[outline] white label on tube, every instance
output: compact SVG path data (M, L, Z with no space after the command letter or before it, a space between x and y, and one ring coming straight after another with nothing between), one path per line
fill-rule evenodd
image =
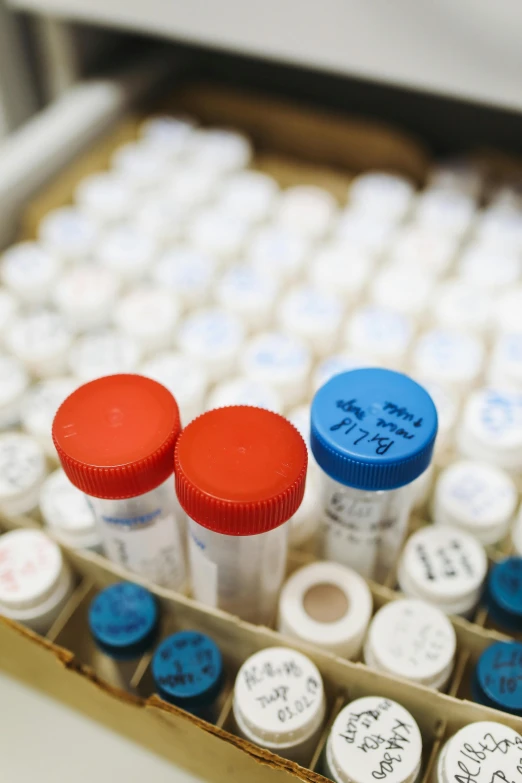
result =
M207 557L205 553L206 545L191 532L189 538L189 552L191 575L192 593L197 600L204 604L215 608L218 604L218 566Z

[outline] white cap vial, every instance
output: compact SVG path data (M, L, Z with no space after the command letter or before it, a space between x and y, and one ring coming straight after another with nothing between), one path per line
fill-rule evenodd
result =
M181 115L160 115L151 116L144 120L140 127L140 136L143 142L162 153L166 158L177 159L185 154L189 148L191 139L197 123L192 117Z
M309 271L309 279L316 288L325 292L342 296L344 302L350 304L356 302L366 288L372 274L374 266L374 262L371 255L352 247L348 243L340 241L332 241L331 243L324 245L313 254Z
M484 348L482 342L474 336L449 329L433 329L422 334L417 341L412 356L412 366L415 374L433 382L444 384L453 388L457 391L464 391L477 382L483 367L484 359Z
M198 164L185 163L177 168L172 180L164 189L163 194L166 201L175 205L183 211L188 212L196 210L209 203L216 198L220 184L220 175L219 171L207 168Z
M57 281L61 264L57 256L35 242L22 242L11 247L2 255L0 270L2 282L10 292L25 304L33 305L46 303Z
M462 193L436 188L426 190L418 197L414 217L415 222L422 227L458 238L462 237L471 228L475 213L476 206L474 199Z
M298 431L283 417L270 411L250 406L229 406L208 411L194 420L183 430L176 444L174 473L178 500L188 519L189 549L191 568L192 594L196 600L258 624L272 624L275 619L278 597L286 569L288 530L286 523L299 507L304 493L307 463L306 446Z
M159 257L151 272L151 279L157 285L170 290L174 294L181 305L186 308L200 307L208 302L213 285L217 266L216 260L210 255L199 251L188 245L180 244L172 247Z
M251 263L260 272L279 283L283 284L297 277L303 268L310 253L310 243L303 237L280 226L270 225L261 229L253 235L246 249L246 260Z
M470 394L464 407L457 433L457 443L460 453L467 458L485 461L515 473L522 471L522 393L506 391L494 388L481 388Z
M141 202L133 212L132 219L138 229L160 245L164 246L180 239L185 232L187 220L186 210L178 204L172 202L162 194L157 194Z
M39 241L49 252L65 262L72 262L90 259L100 237L98 224L79 208L74 206L60 208L48 213L39 224L38 235Z
M451 525L472 534L485 545L492 545L501 541L506 534L514 517L518 501L518 492L515 484L508 474L493 465L472 460L461 460L452 464L441 472L436 483L433 504L433 519L436 524Z
M286 758L293 760L305 766L310 760L325 717L325 698L322 678L315 664L301 653L284 647L272 647L259 651L245 661L237 675L234 690L233 713L240 734L255 744Z
M252 155L252 149L248 137L234 130L222 128L213 128L209 129L197 129L192 133L189 153L190 161L210 170L214 170L222 174L230 173L246 167L250 162Z
M13 432L0 433L0 511L7 516L16 516L26 514L32 511L37 507L40 488L46 475L46 461L43 449L35 439L25 434Z
M159 187L170 175L174 173L174 169L170 170L168 157L164 154L162 149L139 140L127 142L116 149L111 159L112 170L116 172L120 177L126 181L128 187L136 192Z
M312 389L314 393L322 386L334 376L347 371L355 369L359 369L367 366L371 366L371 362L366 361L363 357L355 353L347 352L330 355L316 365L312 379Z
M359 656L371 617L373 602L371 592L365 580L354 571L338 563L318 561L301 568L292 574L283 587L279 601L278 630L283 634L320 647L338 656L352 660Z
M148 235L139 229L131 221L115 225L102 237L95 253L95 260L115 274L124 283L134 282L143 278L146 273L151 267L157 253L157 243Z
M237 258L243 250L248 236L249 228L247 224L239 218L226 212L220 208L210 207L196 215L187 226L187 240L199 251L210 255L220 263L227 263Z
M201 362L207 371L210 381L218 381L230 374L236 366L244 338L244 331L240 320L235 316L220 308L208 308L195 311L188 316L181 322L177 331L177 342L179 350L196 361Z
M134 288L119 301L115 308L113 318L115 326L125 335L136 341L143 355L153 353L170 348L174 342L175 328L179 318L179 307L173 294L161 288L143 284Z
M459 779L461 775L470 775L476 783L489 783L495 779L514 781L520 778L520 760L522 749L522 738L518 732L506 725L491 721L468 723L449 739L442 748L438 758L436 773L436 783L451 783Z
M70 568L64 560L59 547L42 532L35 530L15 530L0 536L0 614L22 623L38 633L46 634L64 607L73 589L73 581Z
M6 429L15 425L19 422L21 408L23 397L29 385L30 380L22 362L13 357L0 352L0 430Z
M402 264L389 264L374 276L370 289L370 297L376 304L415 318L421 317L426 309L433 291L433 281L425 269L419 265L413 266Z
M100 225L105 226L123 221L131 217L135 205L138 199L134 191L130 189L124 177L113 172L103 172L93 173L81 180L75 191L75 200L80 209L94 221Z
M515 391L522 391L522 332L502 334L497 340L494 345L490 360L487 376L489 383L494 386L504 389L511 389Z
M392 240L393 235L396 229L394 221L378 219L368 211L349 207L341 213L334 232L335 239L374 258L381 256Z
M233 405L248 405L266 409L278 413L282 413L282 403L276 391L267 384L252 380L246 377L239 376L228 380L223 381L215 386L208 398L206 406L207 410Z
M364 368L337 375L320 388L313 399L311 417L311 448L317 462L324 474L324 485L321 550L325 559L339 562L376 581L383 581L395 563L404 539L413 500L410 484L427 469L430 463L437 431L437 417L434 404L425 390L406 375L381 368Z
M119 290L119 280L116 274L105 268L92 264L78 264L65 272L55 285L53 295L53 303L64 318L71 331L80 332L100 328L106 326L110 323Z
M395 678L400 678L438 690L445 690L454 667L457 643L455 631L447 616L436 607L424 601L406 598L392 601L380 608L371 622L364 650L365 663L372 668L382 671Z
M436 160L428 172L428 185L434 188L438 188L461 192L470 196L476 199L480 198L484 185L484 173L481 171L480 164L477 165L472 159L458 156Z
M496 248L477 245L472 245L467 248L461 256L456 268L456 272L463 281L469 286L485 289L489 295L490 294L505 290L520 281L520 277L522 269L522 260L514 253L499 252Z
M460 401L454 390L447 386L416 376L415 380L421 384L431 396L437 410L438 424L438 431L435 446L435 450L436 454L441 454L453 446L455 435L455 430L459 415Z
M375 218L381 218L388 221L399 222L404 219L410 210L414 200L415 190L413 183L405 177L382 171L371 171L354 178L349 187L348 200L350 205L371 214Z
M312 185L296 185L282 192L279 203L276 221L289 230L312 240L317 240L323 237L329 232L337 213L337 204L335 199L327 189Z
M278 203L279 187L275 179L268 175L257 171L241 171L231 176L225 180L220 188L219 206L222 210L235 216L249 225L254 225L268 220Z
M309 285L301 285L291 289L280 303L278 309L278 321L282 330L303 340L314 354L322 356L329 353L337 347L343 318L344 310L342 301L337 295L323 292Z
M52 439L52 423L57 410L68 395L72 393L79 383L71 377L57 377L44 380L32 386L23 399L21 404L20 413L21 424L24 431L38 441L48 457L56 459L57 455Z
M68 360L70 370L72 374L78 381L85 382L105 376L123 372L131 373L136 371L141 358L141 353L138 343L130 337L113 330L108 329L82 335L75 341L70 350Z
M289 548L308 548L316 551L317 538L320 525L322 508L322 487L319 472L309 452L309 464L304 495L301 505L288 522L289 530ZM299 429L290 415L286 417Z
M344 707L335 719L327 741L326 750L326 774L336 783L373 783L377 780L385 780L389 783L415 783L420 772L422 761L422 737L415 719L406 709L396 702L380 696L367 696L356 700ZM376 737L382 737L386 741L380 742Z
M499 295L495 302L495 323L500 333L522 332L522 286L513 286L513 287Z
M367 358L369 362L382 364L396 368L400 368L404 363L413 338L413 327L409 318L388 308L371 305L356 310L348 321L344 333L345 342L349 349Z
M5 288L0 287L0 336L3 336L6 329L16 315L20 307L20 303L17 296L14 295Z
M388 257L391 262L408 265L418 265L422 260L422 267L427 272L436 276L443 275L451 268L458 249L458 242L452 235L427 227L419 226L414 223L409 223L393 238L388 251Z
M185 589L186 579L185 558L173 480L174 449L181 427L178 407L172 395L166 388L152 380L136 374L120 374L101 378L80 386L61 405L53 421L53 440L65 473L75 486L87 496L96 518L106 556L115 563L157 584L179 590Z
M280 332L263 332L250 339L245 346L241 358L241 365L243 373L255 382L262 382L271 385L278 392L285 407L296 405L306 396L311 368L311 355L305 343L297 338Z
M522 248L522 213L520 209L499 209L491 208L482 212L476 226L476 237L480 242L498 250L518 253Z
M62 374L66 371L68 353L74 336L62 316L50 310L43 309L29 312L16 318L5 332L5 345L10 352L25 364L26 368L32 375L43 378Z
M491 329L493 318L493 300L487 291L471 286L461 279L452 279L441 284L436 290L432 302L433 317L437 325L444 329L461 331L480 336L486 336Z
M421 599L433 604L446 614L470 616L479 601L488 566L486 554L483 545L473 536L457 528L444 525L437 525L422 528L409 537L404 548L398 567L398 580L400 588L407 596Z
M46 478L41 488L39 500L39 506L42 517L49 531L66 546L78 549L88 549L101 552L101 540L94 513L85 495L70 482L63 470L59 468Z
M278 285L274 279L262 273L250 264L241 263L233 266L223 275L216 288L216 298L219 304L225 309L241 318L245 327L249 330L257 331L267 326L273 313L278 293Z
M204 366L185 355L172 351L166 351L156 355L140 366L139 373L160 383L168 389L175 398L180 409L182 423L184 426L204 411L205 399L209 381Z

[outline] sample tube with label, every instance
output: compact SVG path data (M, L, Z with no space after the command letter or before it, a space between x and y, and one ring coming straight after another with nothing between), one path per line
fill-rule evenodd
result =
M478 783L489 783L493 780L514 781L520 780L520 760L522 752L522 738L517 731L501 723L490 721L483 721L467 724L447 741L439 754L435 776L435 783L452 783L464 777Z
M246 406L230 406L209 411L191 422L179 437L175 452L175 475L178 500L188 516L189 548L193 596L203 603L229 612L252 622L266 624L275 620L278 594L285 574L287 549L287 527L284 523L296 512L303 498L307 465L307 449L301 435L285 418L268 410Z
M157 601L151 592L142 586L128 582L118 582L100 591L90 604L88 618L90 632L98 650L102 653L96 667L99 674L112 684L128 689L140 659L152 646L157 635L159 615Z
M383 369L358 369L335 376L316 393L312 406L311 429L311 448L317 462L325 474L325 483L322 542L323 556L351 567L366 577L382 581L397 559L406 531L408 518L414 498L409 485L426 470L430 463L437 431L437 412L430 396L421 386L403 374Z
M110 559L129 570L158 584L180 590L185 587L185 562L181 531L176 516L177 505L172 480L174 447L181 428L177 403L169 391L153 380L136 375L123 374L101 378L83 385L67 398L58 411L53 423L53 440L64 470L71 482L88 496L99 525L105 552Z
M475 702L508 713L522 717L522 643L515 641L499 641L486 648L481 654L475 667L472 683L472 694Z

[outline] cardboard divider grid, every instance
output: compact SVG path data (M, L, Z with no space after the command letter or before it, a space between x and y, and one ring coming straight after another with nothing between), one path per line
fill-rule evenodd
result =
M470 669L482 651L495 640L510 638L488 627L486 612L479 610L472 622L458 617L451 618L457 634L458 656L447 695L373 671L360 662L347 661L264 627L251 625L223 612L199 605L189 598L147 583L98 555L62 547L79 579L73 594L45 638L5 618L0 618L0 668L39 688L199 776L219 783L236 776L254 783L286 783L296 779L318 783L328 731L337 713L347 702L367 694L398 700L416 718L424 738L423 783L431 779L442 741L463 726L477 720L496 720L522 732L522 719L468 702ZM422 146L400 132L364 121L324 115L269 99L202 86L184 88L160 109L187 111L212 124L231 125L248 132L256 145L254 167L271 173L283 186L303 182L320 184L340 198L354 172L373 167L405 172L420 183L425 177L429 160ZM88 603L97 590L119 579L131 579L151 589L160 601L162 616L161 637L177 629L194 628L209 634L221 648L228 680L215 726L171 706L154 694L150 672L151 654L146 654L123 673L131 689L122 688L122 673L98 653L89 637L86 619ZM324 729L306 769L237 737L232 712L234 676L245 659L261 648L280 644L302 651L316 663L324 680L328 706ZM23 237L35 236L39 221L49 210L70 202L77 182L87 174L107 167L112 151L124 141L135 138L142 114L124 119L111 133L63 172L27 207L22 228ZM397 598L395 573L390 573L385 585L370 584L375 609ZM37 516L0 520L1 529L40 525ZM289 572L313 559L313 552L291 552ZM412 519L411 530L423 523L421 517ZM509 550L505 546L492 553L494 557Z

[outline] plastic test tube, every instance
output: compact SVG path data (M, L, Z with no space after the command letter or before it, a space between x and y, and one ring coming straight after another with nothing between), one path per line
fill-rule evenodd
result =
M7 429L17 424L20 417L20 410L25 393L29 386L29 377L22 362L13 357L0 352L0 429Z
M513 635L522 633L522 556L511 556L493 565L489 573L485 597L485 601L488 611L488 619L501 630Z
M100 237L98 224L79 208L73 206L59 208L50 212L44 217L39 226L38 235L41 244L51 253L55 255L64 262L74 262L86 260L91 256Z
M444 329L434 329L421 335L416 344L412 358L412 366L415 374L437 383L443 383L460 392L469 389L477 380L482 370L485 354L482 342L470 334Z
M407 353L410 347L413 337L413 324L409 318L388 308L369 305L356 310L348 321L345 329L344 338L347 349L362 355L372 362L392 366L396 369L404 365Z
M522 334L518 332L514 333L506 333L501 335L494 344L488 370L487 379L493 385L503 389L510 389L514 391L522 391Z
M281 332L263 332L251 338L245 347L241 360L241 365L243 373L255 382L267 383L279 393L284 406L296 405L307 396L311 366L311 355L305 343L297 338L285 334Z
M9 532L0 537L0 614L27 626L37 633L46 634L65 605L73 589L73 580L71 570L63 558L60 548L43 533L37 530L22 529Z
M318 251L313 254L308 271L309 280L317 289L342 297L343 302L350 305L355 303L359 300L371 277L374 267L374 261L372 256L355 247L350 246L347 242L338 241L323 245Z
M268 624L274 621L278 594L285 574L287 547L287 528L284 524L298 508L303 498L307 463L306 445L296 429L283 417L263 409L245 406L232 406L207 412L189 424L179 437L175 453L175 475L178 500L188 516L189 548L193 596L199 601L256 623Z
M76 332L105 327L111 322L112 314L115 306L120 285L117 275L109 270L93 264L78 264L65 272L60 278L54 288L53 297L53 303L64 318L70 329Z
M125 223L119 223L112 227L103 236L97 246L94 255L95 260L118 276L124 284L142 279L150 268L157 254L157 243L152 237L141 230L130 220Z
M323 237L331 228L337 212L337 202L330 192L323 188L312 185L297 185L282 191L277 212L276 221L281 225L290 230L303 235L312 240L317 240Z
M40 489L46 474L46 461L44 452L40 444L33 438L27 435L15 432L7 432L0 435L0 511L9 517L30 513L37 507Z
M249 264L236 264L226 271L216 286L216 298L221 306L241 318L244 324L249 330L256 331L267 327L271 319L279 291L277 281Z
M447 614L471 616L479 600L487 573L488 562L484 548L474 536L452 527L439 525L423 527L407 539L398 567L398 581L400 589L409 597L421 599L433 604Z
M187 226L187 239L198 251L212 255L221 264L225 264L239 257L245 246L250 228L246 222L218 207L212 206L196 214Z
M208 129L195 129L190 138L190 143L187 153L191 161L204 168L224 174L235 172L248 166L252 156L251 144L246 136L236 131L225 128L212 128Z
M336 563L318 561L303 567L292 574L283 587L279 601L278 630L284 634L318 646L341 657L354 660L359 656L371 617L373 601L369 587L363 578L353 570Z
M105 551L109 559L155 583L180 590L185 588L185 565L181 532L175 515L176 501L172 483L174 445L180 431L179 411L175 400L168 390L156 382L138 375L113 375L85 384L70 395L60 407L53 422L53 440L65 472L74 485L88 496L99 525Z
M437 324L444 329L462 331L479 336L486 336L491 331L494 311L492 298L488 292L473 287L461 280L452 279L444 282L438 287L432 300L433 317Z
M244 331L240 319L225 310L218 308L205 308L191 313L180 323L177 333L177 341L179 349L193 360L201 362L207 372L210 381L218 381L230 374L237 361L244 337Z
M492 387L479 389L471 393L466 402L457 432L457 443L460 453L466 457L491 463L518 475L522 470L522 394Z
M208 635L192 630L184 630L173 634L164 639L156 649L151 664L152 676L159 695L166 701L179 707L214 724L219 716L219 704L225 681L222 656L218 646Z
M28 371L35 376L44 378L65 373L67 361L67 355L73 339L73 334L60 315L50 310L43 309L31 311L17 317L7 329L5 335L5 343L8 350L24 363Z
M508 474L493 465L471 460L463 460L453 463L441 472L436 482L433 505L433 519L436 524L451 525L475 535L484 545L492 545L501 541L506 534L513 520L518 503L518 493L515 483Z
M100 591L90 603L88 615L89 629L94 642L100 653L95 666L96 672L113 685L128 690L141 657L152 648L158 632L159 620L158 604L152 593L142 586L128 582L118 582Z
M89 332L76 339L69 352L68 362L71 374L82 383L113 373L127 373L136 371L141 357L140 348L136 341L126 335L119 333L115 330L108 329L97 331Z
M93 511L85 495L71 483L61 468L48 476L43 483L40 491L39 504L41 515L49 531L65 545L76 549L88 549L101 553L102 547L100 534Z
M121 332L138 343L143 354L152 354L170 348L174 340L175 327L179 318L179 306L173 294L158 286L142 285L134 288L117 303L114 313L114 323Z
M344 312L342 300L336 295L320 291L309 285L300 285L291 289L279 304L278 311L278 319L282 330L306 342L311 350L321 357L336 349L339 338Z
M379 171L372 171L357 176L350 184L348 198L350 205L362 211L370 213L374 218L380 217L395 222L399 222L404 219L411 208L415 197L415 190L412 182L405 177Z
M469 286L480 289L486 290L489 296L508 289L520 281L521 267L521 262L517 253L513 252L499 251L498 247L483 246L479 244L469 245L462 254L457 265L456 271L460 278Z
M157 285L169 290L174 294L181 305L186 308L194 308L204 306L210 297L217 267L217 263L211 255L197 251L188 245L180 244L171 248L161 255L151 271L152 281Z
M276 180L266 174L256 171L240 171L224 181L220 190L219 207L225 211L236 216L251 226L263 222L269 218L278 202L279 188Z
M257 745L267 749L278 755L306 766L310 761L324 721L326 705L322 678L315 664L301 653L284 647L271 647L257 652L244 662L237 675L234 689L233 712L239 734Z
M415 783L422 765L422 737L417 723L412 715L397 702L378 696L367 696L351 702L337 715L327 740L325 758L325 773L336 783L373 783L377 780L384 780L388 783ZM375 739L375 735L390 740L379 743Z
M433 295L434 281L430 275L428 270L423 267L397 263L392 263L387 265L374 276L370 288L370 298L376 304L383 307L388 307L392 310L418 320L422 320Z
M170 391L177 401L181 415L182 424L185 425L204 411L206 394L209 382L204 366L191 358L180 353L167 351L160 353L150 359L140 366L139 373L154 380L163 385Z
M380 581L384 579L396 560L404 538L413 500L410 484L425 471L430 463L437 431L437 416L434 404L425 390L407 376L384 369L360 369L335 376L317 392L313 400L311 418L311 449L325 475L322 547L323 557L348 565L363 575Z
M22 429L38 441L48 457L56 460L57 456L52 437L52 423L57 410L66 397L74 391L79 383L72 377L59 377L44 380L32 386L22 400L20 414Z
M303 269L310 252L310 242L304 237L281 226L267 225L253 235L246 249L246 261L250 263L260 272L282 284L286 283L298 276Z
M190 142L197 122L192 118L184 115L152 115L143 122L140 128L140 136L143 142L160 151L171 159L177 159L185 154L190 147Z
M436 607L424 601L406 598L397 600L384 605L376 614L371 623L365 645L364 659L367 665L375 669L382 671L395 678L401 678L439 690L446 688L454 666L457 643L455 631L447 616Z
M490 783L494 779L517 781L520 777L520 758L522 750L522 738L518 732L506 725L491 721L466 724L444 744L438 758L435 776L435 783L453 783L464 773L470 776L475 783Z
M104 172L95 173L81 180L75 191L75 200L84 213L103 226L122 221L130 217L137 198L135 192L130 189L124 177L114 172Z
M56 254L49 252L42 246L34 242L22 242L11 247L2 255L0 276L4 285L25 304L45 304L58 279L61 263Z
M499 641L491 645L482 652L475 667L472 683L472 692L474 701L489 707L522 717L522 643L514 641Z

